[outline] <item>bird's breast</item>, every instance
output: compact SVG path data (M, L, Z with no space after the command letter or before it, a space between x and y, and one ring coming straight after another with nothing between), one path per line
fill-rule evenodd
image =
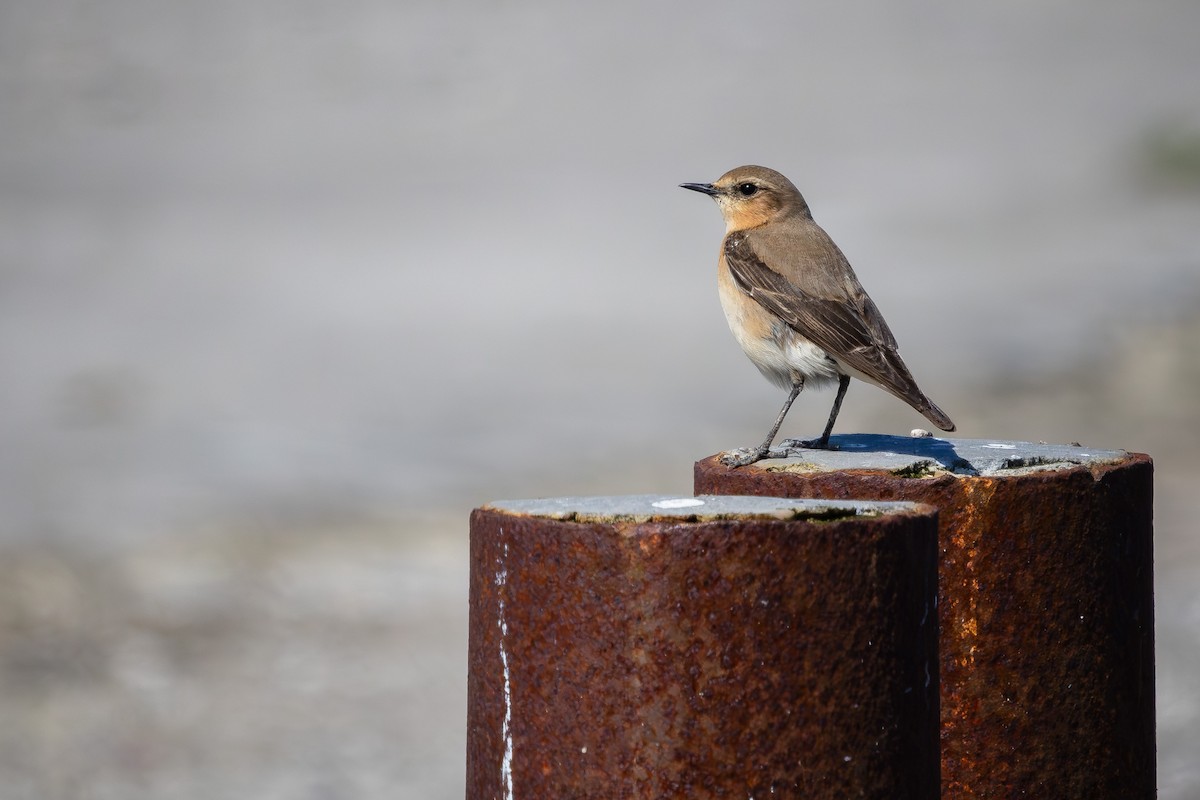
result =
M739 288L722 257L719 264L718 277L719 297L730 329L743 351L768 380L784 388L789 388L798 376L804 376L807 385L813 388L837 380L838 372L836 364L828 358L825 351L790 327L781 319L766 309Z

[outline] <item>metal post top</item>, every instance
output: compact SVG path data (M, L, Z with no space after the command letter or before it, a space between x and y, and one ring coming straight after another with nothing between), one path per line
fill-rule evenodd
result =
M483 506L481 510L526 517L590 523L641 522L659 521L684 523L734 519L826 520L856 517L876 517L896 514L931 513L934 508L919 503L895 501L840 501L748 496L703 495L702 496L648 495L586 496L494 501Z
M1030 472L1119 463L1132 455L1124 450L1093 448L1077 444L1054 444L988 439L951 439L870 434L843 434L830 437L830 450L790 449L786 457L770 458L740 469L795 472L833 472L845 470L876 470L902 474L953 474L965 476L1001 476L1026 474Z

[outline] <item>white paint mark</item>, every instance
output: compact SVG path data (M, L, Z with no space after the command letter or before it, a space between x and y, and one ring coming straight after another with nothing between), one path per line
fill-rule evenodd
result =
M994 449L1016 449L1016 444L1000 443L989 443L982 446L984 447Z
M504 614L505 606L503 592L507 579L507 570L504 565L508 555L508 544L504 543L504 557L501 562L501 569L496 572L495 584L499 589L499 612L498 625L501 631L500 654L503 674L504 716L502 727L502 737L505 746L505 750L501 766L501 777L504 788L504 800L513 800L513 787L512 770L513 748L511 703L511 689L510 674L505 644L508 629Z
M656 501L651 504L654 507L662 509L669 509L693 507L704 505L704 501L694 498L678 498Z
M910 438L932 438L933 434L928 430L920 428L915 428L910 431Z

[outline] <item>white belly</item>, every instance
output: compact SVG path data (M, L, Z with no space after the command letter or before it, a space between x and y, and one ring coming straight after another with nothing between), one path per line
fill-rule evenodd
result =
M721 274L719 281L719 294L724 312L731 331L745 353L766 378L782 388L790 388L798 376L804 378L806 388L817 388L837 382L839 374L836 364L827 358L826 352L796 332L776 317L746 297L727 274Z

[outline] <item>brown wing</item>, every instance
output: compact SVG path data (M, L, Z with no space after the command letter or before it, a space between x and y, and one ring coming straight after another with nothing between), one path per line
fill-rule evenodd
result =
M876 306L861 288L846 264L838 264L850 277L845 281L825 282L828 286L838 285L838 296L830 297L803 291L781 273L770 268L754 251L752 244L744 234L734 233L727 237L724 248L727 265L737 285L751 297L803 336L824 350L839 363L871 379L927 416L930 409L945 417L921 392L897 352L896 342ZM835 246L831 252L841 257Z

